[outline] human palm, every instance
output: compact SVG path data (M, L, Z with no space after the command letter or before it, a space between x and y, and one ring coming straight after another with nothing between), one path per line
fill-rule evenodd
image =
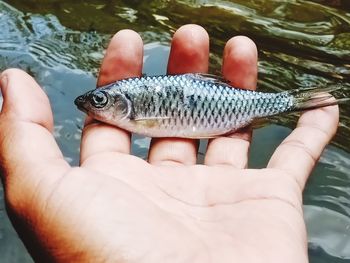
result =
M81 165L72 169L65 161L50 132L52 128L52 117L47 98L30 77L22 72L11 70L2 74L2 92L4 96L4 105L0 117L0 163L3 171L8 209L15 226L34 258L40 261L83 262L87 261L128 262L307 262L307 244L305 226L302 213L302 190L307 178L325 146L335 132L338 119L338 107L329 107L304 113L298 122L298 126L276 150L266 169L246 169L250 135L248 131L210 140L203 165L196 165L197 142L189 139L152 139L148 161L130 155L130 134L120 129L88 119L83 132L81 150ZM100 73L99 86L121 78L140 75L142 67L142 42L135 32L124 30L116 34L109 45ZM168 67L169 73L206 72L208 67L209 46L207 33L199 26L189 25L181 28L174 34ZM248 38L236 37L228 42L224 50L223 75L235 86L251 89L255 89L257 74L257 59L255 46Z

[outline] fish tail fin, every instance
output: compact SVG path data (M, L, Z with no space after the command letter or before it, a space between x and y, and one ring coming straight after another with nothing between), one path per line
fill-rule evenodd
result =
M338 98L333 97L332 93L343 88L339 85L332 85L332 86L321 88L315 88L315 87L304 89L300 89L289 91L288 90L288 94L294 97L294 104L292 110L297 111L308 110L323 107L341 104L345 103L350 101L350 98L342 98L336 99Z

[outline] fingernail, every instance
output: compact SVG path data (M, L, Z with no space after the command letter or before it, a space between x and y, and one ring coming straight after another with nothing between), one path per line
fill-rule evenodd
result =
M3 76L2 75L0 80L1 88L2 90L7 87L8 83L8 76L6 75Z
M8 81L8 77L5 75L6 76L1 76L0 83L0 111L2 114L3 110L3 101L4 93L4 89L7 85Z

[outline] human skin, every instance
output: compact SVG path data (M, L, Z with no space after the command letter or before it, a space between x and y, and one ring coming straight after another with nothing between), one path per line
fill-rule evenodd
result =
M20 70L10 69L1 74L1 89L4 99L3 106L0 116L0 164L5 191L7 209L14 226L36 262L200 262L255 262L308 262L306 233L302 207L302 192L309 175L327 144L335 133L338 122L338 107L334 106L308 111L302 114L296 127L275 151L265 169L247 169L250 132L246 131L210 140L203 165L196 165L197 141L188 139L153 139L150 148L148 162L130 154L130 134L124 130L88 119L83 130L79 167L71 167L65 160L53 136L53 118L47 96L31 77ZM142 75L143 43L138 34L130 30L122 30L112 38L101 67L97 85L103 85L122 78ZM195 25L186 25L177 30L173 37L168 67L169 74L192 72L208 72L209 39L205 29ZM257 78L257 52L255 44L246 37L238 36L229 40L224 48L222 74L235 86L255 90Z

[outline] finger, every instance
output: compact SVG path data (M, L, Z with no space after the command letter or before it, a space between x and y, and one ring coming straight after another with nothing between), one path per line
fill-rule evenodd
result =
M7 192L7 196L13 203L13 198L17 199L34 193L34 191L39 191L38 186L40 181L41 190L48 189L47 184L54 183L70 168L57 145L52 134L53 128L53 119L49 101L46 95L34 80L29 75L22 71L17 69L11 69L3 72L0 77L1 81L1 90L3 97L3 107L0 116L0 166L4 180Z
M303 113L299 120L296 128L281 144L276 150L269 161L268 167L284 170L296 179L302 189L303 189L307 179L323 151L325 147L329 142L336 132L339 119L339 111L338 106L332 106L309 111L304 113Z
M253 41L246 37L238 36L229 40L226 45L224 51L222 72L224 77L229 80L232 86L251 90L255 90L257 82L257 48ZM250 127L226 137L220 137L209 141L207 151L205 158L205 164L210 165L224 164L231 165L237 168L242 168L246 167L248 160L248 153L251 135Z
M129 30L121 30L112 39L107 49L101 68L98 80L98 86L104 85L126 77L140 76L142 71L143 51L143 45L142 40L136 32ZM97 154L108 152L130 153L130 133L127 132L119 128L95 121L90 118L88 118L83 129L80 160L82 164L89 158Z
M197 25L185 25L177 30L173 37L168 65L168 74L180 74L192 72L207 72L208 68L209 50L209 38L207 32L201 27ZM177 138L165 138L161 139L152 139L149 155L149 163L156 164L162 165L167 164L195 164L197 155L198 141L194 140Z

